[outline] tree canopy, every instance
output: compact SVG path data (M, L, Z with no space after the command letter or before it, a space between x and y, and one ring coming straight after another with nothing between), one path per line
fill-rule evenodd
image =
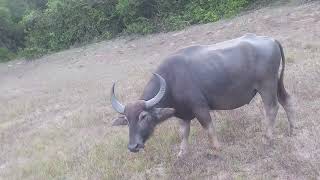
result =
M49 52L54 52L74 46L81 45L97 39L109 39L124 34L145 34L163 31L177 30L192 24L213 22L225 17L229 17L237 13L243 8L250 4L254 0L150 0L23 0L0 0L0 61L5 61L14 58L16 54L27 57L36 57Z

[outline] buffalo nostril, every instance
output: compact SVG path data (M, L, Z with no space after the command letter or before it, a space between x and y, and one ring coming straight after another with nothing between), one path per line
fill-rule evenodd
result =
M140 145L136 144L129 144L128 147L129 150L133 152L133 151L137 151L138 150L138 146Z
M144 148L144 145L142 144L137 144L137 148L142 149L140 148Z

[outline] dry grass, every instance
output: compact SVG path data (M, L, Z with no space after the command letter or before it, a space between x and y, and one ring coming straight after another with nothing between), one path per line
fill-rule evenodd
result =
M32 62L16 61L0 65L0 179L152 179L302 179L319 179L320 165L320 121L319 117L320 97L320 64L319 60L320 38L320 2L296 6L285 6L262 9L243 16L210 24L191 27L183 31L154 35L137 39L119 39L54 54ZM248 105L232 111L211 112L217 123L218 136L223 146L221 153L209 149L206 135L196 121L193 121L190 140L191 154L183 160L177 160L176 156L179 148L178 125L176 120L172 119L162 124L147 143L144 152L133 154L127 152L128 132L127 127L110 127L111 120L117 116L109 105L109 91L113 81L118 80L117 91L119 98L126 102L136 99L140 94L152 71L164 57L179 48L193 44L208 44L239 36L247 32L254 32L258 34L269 35L279 39L283 44L287 58L285 84L295 99L298 118L297 123L298 128L292 138L287 136L287 123L285 113L280 109L275 130L275 140L272 146L264 145L262 135L264 130L263 109L259 95Z

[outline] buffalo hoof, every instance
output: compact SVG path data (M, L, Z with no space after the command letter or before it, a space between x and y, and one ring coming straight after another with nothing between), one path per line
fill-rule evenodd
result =
M218 147L214 146L211 148L215 151L219 151L218 152L222 151L222 150L221 146Z
M294 126L290 126L288 129L287 135L290 137L295 136L297 133L298 127Z
M274 144L274 140L273 137L267 136L268 135L263 135L262 139L262 143L267 146L272 146Z
M211 148L215 151L221 151L222 149L221 145L219 144L221 143L217 143L217 142L213 144L212 143Z

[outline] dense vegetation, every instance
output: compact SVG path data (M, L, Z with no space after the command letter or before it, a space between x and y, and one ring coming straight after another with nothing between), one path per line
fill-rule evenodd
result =
M95 40L111 38L123 34L145 34L162 31L178 30L188 25L200 23L214 22L221 18L231 16L235 14L243 8L250 4L254 0L22 0L0 0L0 61L6 61L11 59L18 55L29 57L33 57L79 45Z

